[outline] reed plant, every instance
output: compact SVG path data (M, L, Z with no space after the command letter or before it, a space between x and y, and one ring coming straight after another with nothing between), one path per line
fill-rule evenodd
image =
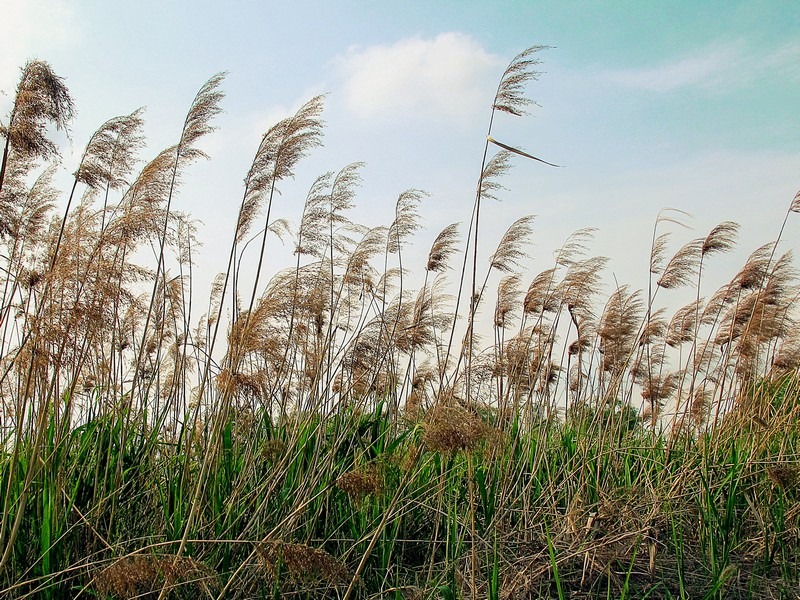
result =
M795 598L800 592L800 342L794 305L800 291L791 253L780 244L792 214L800 212L800 193L791 200L775 240L755 250L727 284L710 294L705 279L716 255L732 250L739 227L730 221L672 249L683 213L666 210L654 222L647 291L620 284L604 295L602 272L609 259L590 255L592 229L575 231L536 276L525 273L534 220L526 215L511 224L483 265L478 245L482 204L498 194L514 159L536 169L542 160L491 136L495 118L523 117L542 46L513 58L495 94L473 208L463 244L458 223L442 229L422 266L411 265L404 251L421 225L422 190L401 191L382 228L352 222L362 164L341 165L311 182L296 232L280 214L280 187L322 140L324 97L315 97L265 133L247 170L226 270L215 278L203 316L196 315L199 292L192 284L198 227L172 203L223 103L223 74L212 76L191 102L178 140L134 172L144 147L141 110L106 121L88 141L66 196L52 185L58 146L48 138L48 127L67 128L75 107L63 80L42 60L24 65L10 115L0 128L4 141L0 179L0 302L0 596L12 598L580 598ZM274 264L270 247L278 237L290 239L296 254L289 265ZM692 301L676 309L671 291L691 288Z

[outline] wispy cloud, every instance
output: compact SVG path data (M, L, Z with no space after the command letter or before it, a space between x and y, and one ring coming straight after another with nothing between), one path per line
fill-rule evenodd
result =
M742 42L714 43L693 54L652 67L606 71L602 79L628 87L662 93L669 92L688 87L720 88L747 84L764 75L777 75L800 80L800 40L794 40L776 48L751 50Z
M406 39L390 45L377 45L364 48L354 47L334 62L345 80L344 89L347 106L358 115L367 118L395 117L400 113L412 112L436 118L452 118L456 120L472 115L490 102L487 93L491 93L491 80L502 67L502 60L488 52L472 38L463 33L441 33L433 39L415 38Z

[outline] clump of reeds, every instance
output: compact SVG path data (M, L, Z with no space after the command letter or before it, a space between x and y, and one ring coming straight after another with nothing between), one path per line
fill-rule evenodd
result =
M800 212L800 193L793 198L777 239L757 249L720 290L704 289L713 258L732 249L739 226L727 221L673 251L671 225L683 225L684 213L666 210L655 220L646 292L621 282L604 288L607 258L590 255L591 228L576 230L535 277L527 274L533 217L514 220L488 257L478 251L481 205L499 196L513 160L534 156L488 136L464 249L455 223L441 230L424 262L424 281L413 281L405 250L419 227L423 191L401 191L383 226L366 226L350 220L361 177L361 162L321 175L309 187L296 232L279 216L281 185L323 138L323 97L313 98L264 134L245 178L226 270L215 278L204 316L198 318L194 275L198 229L172 202L221 106L223 75L213 76L194 98L177 141L133 172L143 146L141 110L107 120L89 139L66 196L53 187L57 145L47 137L47 126L66 127L75 109L64 82L42 61L24 67L11 114L0 130L5 141L0 178L0 427L5 452L0 457L0 596L70 595L79 585L89 556L109 566L94 573L90 592L101 597L248 596L267 576L275 594L335 594L345 599L431 589L444 597L724 597L757 589L765 595L797 597L797 510L800 342L796 304L800 289L792 255L779 245L790 215ZM538 77L537 46L516 56L503 75L492 105L492 119L522 116L531 105L523 87ZM279 238L296 252L287 269L271 262L270 243ZM142 554L152 540L175 540L172 554ZM133 548L134 554L113 560L114 548ZM453 287L444 278L453 266L461 268ZM485 311L486 289L496 290L494 306ZM679 308L668 294L690 292ZM245 577L259 561L262 576Z

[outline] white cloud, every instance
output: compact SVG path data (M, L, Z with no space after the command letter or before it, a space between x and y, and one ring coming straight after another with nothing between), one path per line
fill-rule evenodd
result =
M707 48L697 54L651 68L619 70L613 71L606 74L610 80L628 87L638 88L658 92L667 92L688 86L700 84L706 85L710 82L717 79L729 69L731 64L738 61L738 50L730 45L711 49Z
M780 73L794 81L800 83L800 37L787 43L764 55L761 65L763 68L773 70Z
M415 113L421 116L458 119L473 114L490 103L494 79L504 64L499 58L487 52L480 44L465 34L450 32L440 34L433 39L411 38L389 45L377 45L364 48L354 47L345 55L336 59L335 63L345 80L345 98L348 108L364 118L395 117L400 113Z
M669 92L691 86L699 86L709 88L746 84L765 74L800 80L800 40L794 40L771 50L750 50L742 42L715 43L694 54L654 67L608 71L604 75L604 79L629 87L656 92Z

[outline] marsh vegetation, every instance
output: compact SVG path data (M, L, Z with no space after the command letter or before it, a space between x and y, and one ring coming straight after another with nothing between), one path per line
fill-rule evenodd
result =
M474 202L436 237L424 264L408 264L405 251L420 227L421 190L402 191L385 226L367 228L350 219L360 180L360 164L345 165L312 181L296 228L281 217L279 192L300 161L322 142L324 97L314 98L265 133L246 172L226 270L217 277L206 301L193 286L198 228L173 202L220 110L223 75L214 76L197 92L175 143L141 166L143 116L140 110L105 122L87 142L68 195L52 186L58 147L48 135L67 126L75 107L64 82L41 60L25 64L10 113L2 125L4 147L0 177L0 433L3 443L0 458L0 597L171 598L796 598L800 590L800 409L798 405L800 338L792 306L800 291L790 252L780 243L787 221L800 211L800 195L790 200L773 242L755 249L731 280L716 291L703 284L716 256L733 248L739 226L726 221L696 239L681 242L680 212L664 211L654 222L647 290L618 285L606 293L600 279L607 259L590 255L591 229L574 232L538 274L524 269L533 218L521 217L496 241L481 238L481 209L497 192L513 160L529 166L535 158L491 137L494 118L524 118L541 48L533 47L512 60L496 91ZM270 248L280 238L295 249L291 264L272 264ZM693 300L676 309L671 292L689 289Z

